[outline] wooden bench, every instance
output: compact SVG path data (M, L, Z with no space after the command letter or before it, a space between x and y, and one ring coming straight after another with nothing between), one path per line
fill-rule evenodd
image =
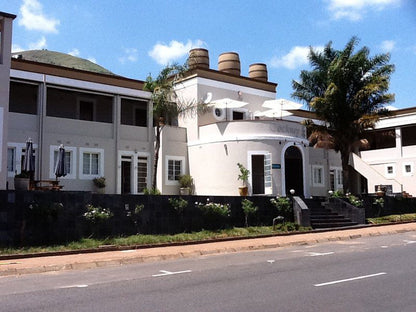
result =
M34 186L34 190L49 190L58 191L62 189L64 187L61 185L59 185L59 181L53 180L35 180L34 182L33 180Z

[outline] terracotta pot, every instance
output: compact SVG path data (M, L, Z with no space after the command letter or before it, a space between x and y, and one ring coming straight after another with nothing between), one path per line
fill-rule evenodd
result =
M239 187L239 192L240 196L247 196L248 194L248 187L246 186L243 186Z

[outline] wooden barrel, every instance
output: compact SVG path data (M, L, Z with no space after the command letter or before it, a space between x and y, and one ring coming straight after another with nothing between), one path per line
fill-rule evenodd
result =
M232 52L221 53L218 59L218 70L222 72L224 72L238 76L240 76L241 69L240 68L240 61L238 53Z
M196 48L189 51L188 64L189 68L200 68L209 69L209 53L207 49L200 48Z
M264 81L268 81L268 78L267 65L263 63L254 63L256 64L251 64L249 67L249 77L253 79Z

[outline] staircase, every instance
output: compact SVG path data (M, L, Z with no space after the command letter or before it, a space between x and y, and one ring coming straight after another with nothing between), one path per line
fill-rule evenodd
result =
M332 228L352 226L359 224L343 216L326 208L322 205L322 201L318 199L304 199L305 204L307 205L310 212L310 219L311 227L315 229L320 228Z

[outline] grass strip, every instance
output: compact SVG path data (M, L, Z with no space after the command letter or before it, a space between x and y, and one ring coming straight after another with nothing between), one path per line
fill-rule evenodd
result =
M198 232L173 234L174 235L150 235L140 234L123 237L110 237L102 239L92 238L85 238L62 245L46 246L26 246L18 248L4 248L0 249L0 255L8 255L51 252L66 251L98 248L102 246L109 245L121 247L126 246L140 246L173 243L188 242L203 241L215 239L239 237L255 237L267 235L288 233L295 231L299 232L312 230L311 229L297 226L291 223L286 224L277 226L275 231L270 226L238 228L240 227L215 231L202 230Z

